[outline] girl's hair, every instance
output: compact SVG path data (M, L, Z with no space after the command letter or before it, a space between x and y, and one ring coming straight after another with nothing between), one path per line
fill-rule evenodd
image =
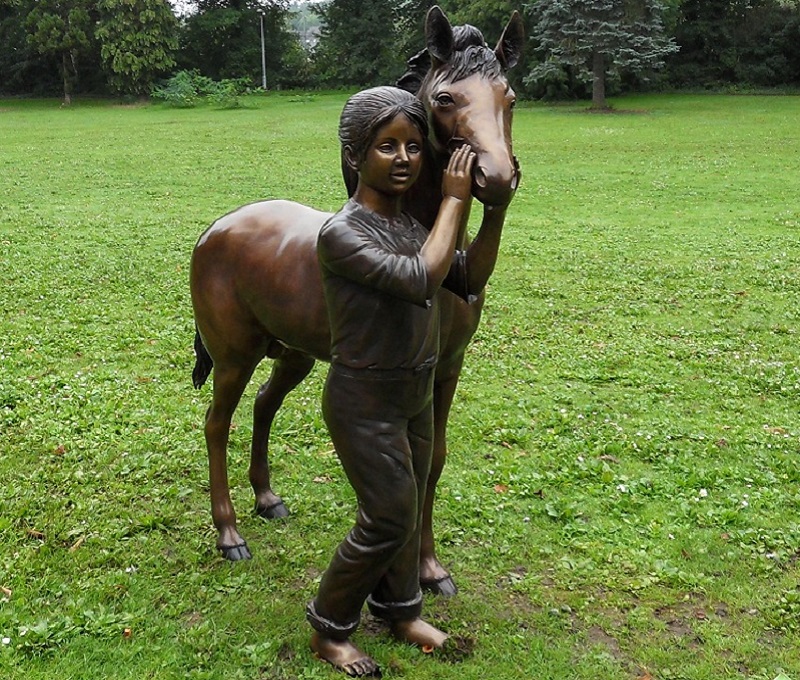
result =
M348 99L341 114L339 129L339 139L343 150L349 146L353 157L360 161L364 159L366 152L380 128L402 112L419 130L424 140L428 137L428 130L427 114L422 103L407 91L392 86L381 86L359 92Z

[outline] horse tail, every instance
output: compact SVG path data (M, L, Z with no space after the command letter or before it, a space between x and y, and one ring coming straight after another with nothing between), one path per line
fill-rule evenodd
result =
M196 356L196 360L192 375L193 384L196 389L200 389L205 383L213 367L213 360L205 346L199 333L196 326L194 344L194 348Z

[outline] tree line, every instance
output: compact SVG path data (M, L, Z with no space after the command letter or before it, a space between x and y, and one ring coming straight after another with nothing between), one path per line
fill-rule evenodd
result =
M454 24L469 23L481 28L490 44L496 41L514 9L522 14L529 38L523 60L512 75L512 84L521 95L533 98L593 98L594 105L604 106L606 94L645 89L800 86L800 0L436 0L326 0L304 4L287 0L184 0L179 11L167 0L0 0L0 95L62 95L67 104L74 94L148 95L159 81L184 70L215 80L234 79L259 87L262 77L262 26L267 80L269 89L359 87L393 82L404 72L405 60L422 48L424 17L431 5L440 4Z

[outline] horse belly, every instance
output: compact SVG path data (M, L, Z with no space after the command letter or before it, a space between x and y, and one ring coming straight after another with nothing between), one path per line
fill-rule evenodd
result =
M319 360L330 360L330 330L314 240L312 244L301 244L305 247L285 249L279 252L265 250L241 279L244 283L239 292L266 333L283 345L308 354Z

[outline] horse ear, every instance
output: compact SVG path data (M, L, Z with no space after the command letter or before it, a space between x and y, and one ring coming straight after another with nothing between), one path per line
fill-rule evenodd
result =
M518 63L521 55L525 39L523 22L519 12L515 10L512 15L495 49L495 54L505 70L512 68Z
M452 27L447 17L438 5L434 5L427 13L425 28L427 47L428 52L434 63L447 63L452 55L453 49L453 34Z

